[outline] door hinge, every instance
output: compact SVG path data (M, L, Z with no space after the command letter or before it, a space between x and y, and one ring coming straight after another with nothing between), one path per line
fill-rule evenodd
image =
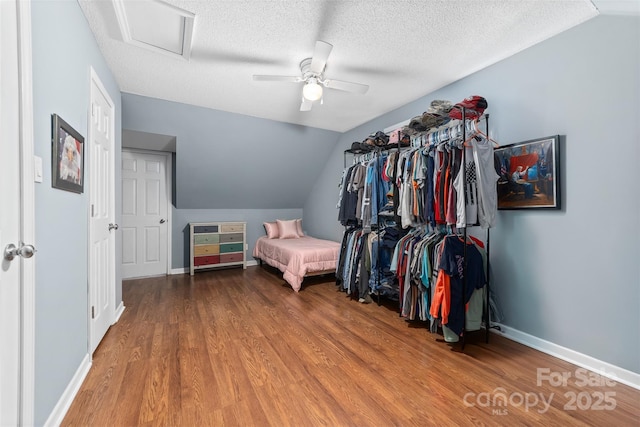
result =
M94 204L91 204L91 216L93 219L94 215Z
M95 308L93 305L91 308L91 318L94 319L95 317Z

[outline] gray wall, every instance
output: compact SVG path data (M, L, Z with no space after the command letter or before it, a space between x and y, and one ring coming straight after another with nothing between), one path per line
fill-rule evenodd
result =
M123 93L123 129L176 136L176 173L177 209L270 209L301 208L311 188L337 141L340 133L284 123L189 105Z
M175 208L172 212L172 269L188 267L188 223L212 221L247 221L248 260L258 236L264 235L263 222L302 217L302 208L309 191L334 148L339 136L337 132L305 127L210 109L123 93L123 128L133 131L176 136L175 175Z
M77 194L51 188L51 114L55 112L86 138L90 95L90 66L94 67L116 106L116 163L120 164L120 91L103 59L78 3L74 1L32 1L33 48L34 144L35 154L43 159L43 182L35 187L37 253L35 298L35 425L42 425L48 418L88 351L87 335L88 275L88 200L89 170L85 170L85 193ZM120 271L118 267L116 305L121 301ZM120 212L120 191L116 191L116 212Z
M583 24L349 132L343 134L304 206L305 219L310 233L339 239L342 231L336 219L336 187L343 164L343 152L353 140L421 113L433 99L448 99L456 102L467 96L477 94L488 98L492 136L503 145L556 134L565 135L562 149L563 209L559 211L499 211L497 224L491 232L491 255L494 285L505 313L505 324L518 330L640 374L640 231L640 193L637 186L637 172L639 163L640 119L637 105L640 94L640 17L600 16Z

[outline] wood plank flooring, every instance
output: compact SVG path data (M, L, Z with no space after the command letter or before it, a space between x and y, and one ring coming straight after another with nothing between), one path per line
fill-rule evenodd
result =
M464 352L441 341L441 335L430 333L423 322L408 322L399 316L393 304L362 304L337 291L331 276L306 278L300 293L295 293L274 269L262 267L251 267L123 282L125 310L119 322L112 326L94 354L93 365L62 424L66 426L314 426L553 425L640 426L640 392L622 384L584 385L583 378L604 382L604 377L578 371L578 367L492 334L489 345L484 343L484 333L469 336ZM563 386L553 383L562 373L571 374ZM546 378L539 376L537 368L549 370Z

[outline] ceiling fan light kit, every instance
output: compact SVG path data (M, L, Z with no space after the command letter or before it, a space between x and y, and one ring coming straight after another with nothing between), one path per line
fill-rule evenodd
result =
M312 77L308 81L303 88L303 95L307 100L312 101L316 101L321 98L323 94L323 90L321 85L319 85L317 79Z
M314 101L320 100L322 105L323 95L323 86L330 89L334 89L348 92L364 94L368 89L368 85L324 78L324 72L326 67L326 63L333 46L323 41L317 41L312 58L307 58L301 61L300 66L301 76L282 76L254 75L252 80L259 81L268 81L291 82L297 83L304 82L302 90L302 101L300 107L300 111L310 111Z

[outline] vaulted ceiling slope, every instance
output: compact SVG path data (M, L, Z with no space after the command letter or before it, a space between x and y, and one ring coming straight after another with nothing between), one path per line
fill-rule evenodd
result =
M590 0L463 0L453 1L431 0L369 0L337 1L299 0L279 1L253 0L215 1L164 0L166 3L194 14L192 49L188 60L167 55L124 42L114 4L126 4L132 0L78 0L103 54L123 92L306 126L344 132L596 16L599 12ZM316 40L322 40L333 45L326 67L326 77L367 84L370 88L364 95L325 88L322 104L316 100L311 111L299 112L303 83L252 81L253 74L295 76L300 75L300 61L312 56ZM149 7L154 0L137 0L137 6ZM169 38L172 34L159 33L160 38ZM145 30L156 30L153 24Z

